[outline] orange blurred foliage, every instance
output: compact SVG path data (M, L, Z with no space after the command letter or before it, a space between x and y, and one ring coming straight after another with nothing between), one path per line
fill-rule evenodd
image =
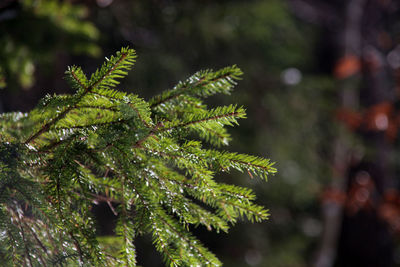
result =
M333 71L334 75L337 79L342 79L347 78L357 73L361 69L361 65L360 60L357 56L353 55L346 55L338 60L335 66Z
M394 141L396 138L398 133L398 129L400 125L400 113L395 110L393 103L389 102L382 102L368 108L365 112L359 112L345 108L341 108L336 111L336 118L342 122L352 131L360 130L364 131L368 131L385 132L386 137L391 141Z

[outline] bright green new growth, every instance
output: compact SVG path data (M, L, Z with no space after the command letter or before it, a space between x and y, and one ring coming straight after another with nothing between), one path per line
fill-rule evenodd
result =
M155 246L169 266L220 266L221 262L189 232L189 225L204 226L209 230L226 231L240 217L246 217L252 221L261 221L268 218L267 210L253 203L255 196L250 189L218 182L213 178L218 172L233 169L254 174L266 179L267 175L276 172L269 160L253 156L203 148L201 141L192 139L197 136L213 145L226 145L230 139L224 126L237 124L237 119L246 117L244 109L233 105L208 109L200 98L219 93L229 93L242 73L236 66L228 67L216 72L210 70L196 73L190 78L147 102L137 96L112 89L132 66L136 56L134 50L125 48L109 59L88 79L80 68L75 66L68 68L66 78L77 92L73 95L47 96L29 114L13 113L0 115L0 257L6 265L23 266L136 266L136 254L134 240L138 235L151 234ZM116 236L120 249L119 253L111 252L96 238L95 225L90 212L91 206L98 200L106 201L118 216Z

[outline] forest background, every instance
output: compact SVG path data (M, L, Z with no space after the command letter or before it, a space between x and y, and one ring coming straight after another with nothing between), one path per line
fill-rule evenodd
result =
M236 103L247 107L248 119L231 131L233 135L232 150L271 158L275 162L279 172L266 183L238 174L221 178L225 181L251 187L257 191L258 203L270 208L271 217L269 221L257 224L242 221L227 234L216 234L198 229L195 234L228 266L326 267L333 266L400 266L400 216L398 130L400 123L398 94L400 87L400 2L388 0L323 1L319 0L186 1L158 0L147 1L109 0L54 1L48 0L1 0L0 5L0 81L0 112L29 111L47 93L71 93L63 78L66 67L73 64L81 66L89 74L107 56L127 45L137 50L138 58L134 71L120 87L146 98L172 86L198 70L237 64L244 72L243 79L231 96L211 99L210 104ZM144 266L162 266L162 260L152 248L151 241L144 238L138 241L138 262ZM101 203L92 209L99 222L99 236L113 235L113 213Z

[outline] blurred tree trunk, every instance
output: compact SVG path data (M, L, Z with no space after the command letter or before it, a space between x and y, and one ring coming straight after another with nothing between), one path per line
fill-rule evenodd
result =
M389 118L378 114L362 124L374 124L375 130L367 129L362 129L363 125L356 129L356 134L366 145L363 150L373 150L373 154L368 162L358 156L357 148L352 147L349 140L349 134L343 129L339 129L337 137L333 142L332 169L332 179L329 187L330 197L325 197L322 206L322 212L324 223L324 231L313 263L313 267L331 267L337 264L342 267L391 266L393 249L392 238L386 223L379 215L379 208L383 201L383 195L386 189L393 185L393 173L391 169L389 160L394 146L389 143L385 134ZM388 7L390 1L374 1L360 0L331 2L306 0L290 0L292 7L297 16L305 20L325 27L325 38L336 42L333 51L325 51L323 58L337 57L336 62L332 67L333 73L337 79L338 89L338 109L358 111L361 105L369 109L374 109L386 101L393 101L393 91L389 85L390 78L384 63L385 59L380 49L379 38L385 22L384 12ZM365 200L360 197L362 192L366 192Z
M328 200L323 202L322 211L324 222L324 231L322 236L320 248L317 254L314 264L315 267L329 267L333 266L336 256L337 245L342 223L343 208L342 203L332 200ZM364 7L366 0L353 0L346 3L344 15L344 24L341 31L338 35L342 40L338 42L339 50L339 54L343 60L349 60L349 58L359 58L361 49L361 24ZM337 192L343 192L346 190L347 178L347 169L351 160L351 149L347 143L347 138L341 130L334 143L333 150L333 168L332 179L330 189ZM357 88L354 88L355 81L342 81L338 95L338 106L346 108L356 108L358 105Z
M389 230L388 223L379 215L384 199L385 192L393 186L393 168L390 161L394 146L387 134L390 119L386 110L392 108L394 100L394 91L390 84L391 77L385 64L386 60L379 39L384 31L386 14L386 7L383 1L367 1L364 7L364 17L362 25L361 69L362 81L360 89L359 98L362 105L371 115L365 118L364 129L360 129L361 138L366 145L368 150L372 151L369 159L364 160L349 170L346 208L342 224L342 228L338 250L337 266L388 267L393 265L393 237ZM357 204L356 212L351 209ZM366 193L363 199L362 190ZM365 200L362 204L359 199ZM367 182L371 186L366 186Z

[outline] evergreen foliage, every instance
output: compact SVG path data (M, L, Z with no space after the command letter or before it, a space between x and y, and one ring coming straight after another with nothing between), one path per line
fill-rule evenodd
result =
M34 84L35 70L39 65L41 75L48 74L45 72L50 72L48 68L54 67L56 55L60 56L67 52L73 54L82 54L94 56L99 56L101 51L96 42L99 38L100 33L93 23L86 20L88 16L88 9L82 5L73 4L69 1L45 0L16 0L14 1L0 1L0 45L2 48L0 52L0 76L4 76L0 79L0 88L6 87L10 90L22 89L28 89ZM27 34L27 32L35 32L35 35Z
M115 90L119 78L123 78L134 63L136 56L133 49L123 48L110 58L89 78L76 66L69 67L65 77L76 92L72 95L48 95L29 113L8 113L0 116L0 256L5 265L24 266L103 266L137 266L134 238L145 233L151 235L154 245L169 266L220 266L221 262L190 231L193 226L203 226L210 230L227 232L240 216L256 222L268 219L268 212L264 207L254 204L255 196L250 189L215 181L215 174L233 169L265 178L276 171L269 160L253 156L217 150L207 147L227 145L230 138L224 127L237 124L237 119L246 117L244 108L232 105L210 109L202 102L202 98L218 93L229 93L241 75L241 71L235 66L225 68L216 72L209 70L196 73L190 78L147 102L135 95ZM90 211L91 207L97 201L106 201L118 217L115 237L120 250L116 252L108 249L96 237L96 227ZM196 136L209 144L205 146Z

